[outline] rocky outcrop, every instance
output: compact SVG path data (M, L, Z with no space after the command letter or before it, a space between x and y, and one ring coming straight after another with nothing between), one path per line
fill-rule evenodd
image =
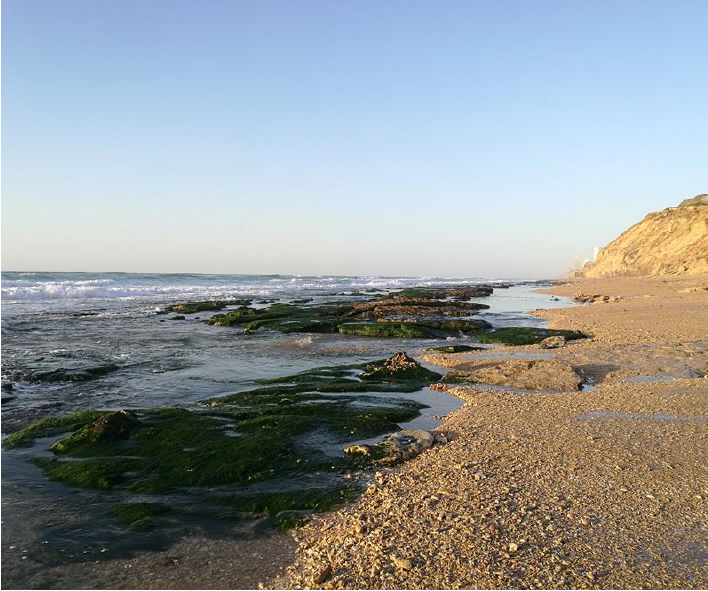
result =
M648 214L644 219L627 230L600 251L595 262L587 264L583 270L583 276L592 278L626 276L652 276L656 275L708 273L708 199L708 195L703 194L684 201L679 206Z

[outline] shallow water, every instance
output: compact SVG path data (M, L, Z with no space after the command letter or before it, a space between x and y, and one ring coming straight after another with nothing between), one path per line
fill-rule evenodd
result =
M2 432L7 434L35 420L88 409L132 409L174 406L193 407L205 399L253 388L253 380L289 374L319 366L360 363L443 343L470 343L472 339L377 339L336 335L287 335L272 332L243 334L237 329L210 326L202 322L212 313L197 313L180 322L155 312L169 302L250 296L286 301L309 296L316 301L337 301L336 292L426 285L482 283L477 279L325 277L3 273L2 344L2 379L13 381L13 399L2 405ZM99 560L167 546L177 537L187 535L239 536L259 534L264 524L235 522L200 503L205 491L183 491L170 497L168 502L193 508L178 519L166 517L163 529L148 533L131 532L108 513L116 502L116 492L78 489L47 480L28 458L49 441L38 441L34 449L2 451L3 575L11 586L30 586L33 578L51 565ZM537 285L515 285L478 300L493 307L480 315L496 326L521 325L543 326L545 320L525 315L530 309L570 305L567 299L558 302L532 291ZM445 393L426 389L410 394L385 394L381 400L395 396L426 404L419 417L400 427L430 429L440 424L440 417L461 406L461 401ZM109 363L118 364L119 370L89 382L47 384L26 382L31 372ZM287 485L316 489L328 485L334 476L329 472L306 475ZM332 445L323 437L301 442L341 456L341 444ZM249 494L280 485L268 482L248 487ZM159 500L146 495L130 495L130 502L147 502ZM218 486L209 493L222 494Z

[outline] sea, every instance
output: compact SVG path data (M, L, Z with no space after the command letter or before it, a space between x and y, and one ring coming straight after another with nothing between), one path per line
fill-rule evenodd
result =
M474 300L491 306L477 316L496 326L544 326L544 319L529 315L532 310L571 305L569 298L555 298L537 291L543 282L481 277L431 277L90 273L2 272L2 364L3 394L1 427L3 437L37 420L90 409L135 409L159 407L198 407L200 401L254 387L254 380L290 374L320 366L357 363L384 358L402 350L414 357L424 348L444 344L472 344L474 338L432 339L387 339L324 334L284 334L269 331L246 334L237 329L211 326L203 322L211 313L190 314L185 321L171 321L161 312L169 303L250 297L281 302L312 297L313 303L370 298L383 292L418 286L497 285L491 296ZM192 535L228 536L244 532L238 525L196 516L175 531L137 534L118 525L106 509L113 501L110 491L81 490L48 480L29 459L35 449L2 450L2 567L5 586L34 588L48 585L41 573L59 564L92 562L165 548L177 538ZM431 429L463 403L449 394L426 389L410 394L395 394L427 405L416 419L400 427ZM97 380L73 383L33 383L28 377L37 372L114 363L120 369ZM257 535L258 528L251 528L246 535Z

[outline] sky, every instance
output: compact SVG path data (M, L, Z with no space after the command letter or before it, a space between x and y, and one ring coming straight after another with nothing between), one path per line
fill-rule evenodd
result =
M2 270L417 275L487 277L553 277L564 273L576 256L584 258L647 214L708 190L708 3L704 0L297 0L2 0Z

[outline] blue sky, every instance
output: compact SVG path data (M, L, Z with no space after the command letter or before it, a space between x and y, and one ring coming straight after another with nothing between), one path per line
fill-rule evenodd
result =
M348 1L4 0L2 4L3 127L2 268L8 270L383 274L527 277L554 276L652 211L708 190L708 52L705 41L708 1L352 0Z

